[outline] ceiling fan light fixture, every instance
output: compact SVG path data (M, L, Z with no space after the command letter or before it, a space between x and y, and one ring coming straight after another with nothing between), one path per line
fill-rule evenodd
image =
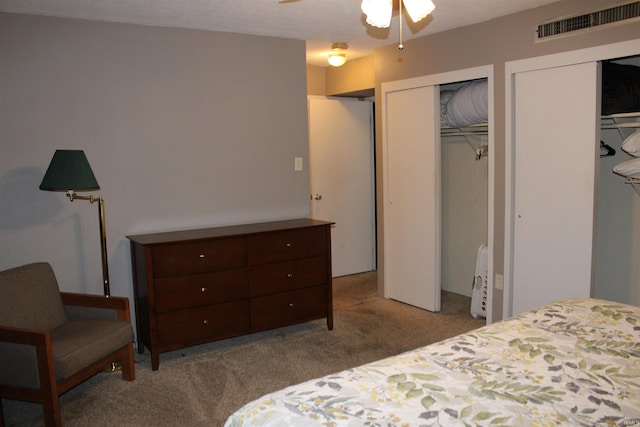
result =
M340 67L346 63L346 53L344 52L349 46L345 43L334 43L331 48L333 52L328 55L328 63L335 67Z
M366 16L366 20L367 24L380 28L387 28L390 26L392 14L392 0L363 0L361 4L361 10Z
M366 22L370 25L381 28L388 28L391 22L393 7L393 0L362 0L361 7L362 12L366 15ZM404 45L402 41L403 36L402 23L402 7L404 6L413 22L417 22L423 19L435 9L434 3L430 0L398 0L398 5L399 13L398 13L400 41L398 47L399 50L404 50Z
M431 13L435 8L434 3L430 0L401 0L406 10L413 22L417 22L423 19Z

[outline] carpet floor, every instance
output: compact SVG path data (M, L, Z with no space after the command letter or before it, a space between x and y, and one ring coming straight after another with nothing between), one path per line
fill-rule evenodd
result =
M265 394L293 384L349 368L442 340L484 325L484 320L476 320L470 314L470 298L447 292L442 292L442 312L433 313L377 296L376 271L333 279L334 307L334 330L328 331L325 319L192 347L161 354L159 371L152 371L149 354L136 354L136 381L124 382L119 373L101 373L63 395L60 400L63 423L67 426L222 426L227 417L244 404ZM43 426L41 405L3 399L6 426Z

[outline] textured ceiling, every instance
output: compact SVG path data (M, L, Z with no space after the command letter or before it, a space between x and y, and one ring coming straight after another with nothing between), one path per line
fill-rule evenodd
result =
M306 40L308 64L327 66L326 59L332 42L348 42L347 58L352 59L373 53L374 48L397 43L399 38L398 16L394 14L390 29L378 29L367 25L360 9L361 0L0 0L0 11L95 20L230 32ZM433 0L437 7L432 15L416 24L411 23L405 19L403 26L403 36L405 40L483 21L557 1L553 0Z

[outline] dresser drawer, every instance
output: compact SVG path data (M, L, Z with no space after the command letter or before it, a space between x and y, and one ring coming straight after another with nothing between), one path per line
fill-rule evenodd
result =
M252 235L247 237L248 255L248 261L249 265L254 265L295 259L321 255L325 254L327 250L326 233L325 227L310 227L308 228L296 229Z
M250 267L249 272L249 292L252 297L308 287L327 284L327 273L326 256L316 257Z
M219 270L241 268L246 264L246 243L244 238L227 238L225 239L213 239L157 245L152 247L153 269L153 274L155 278L171 277L208 272Z
M328 301L327 286L319 286L310 288L254 298L251 301L251 326L253 331L264 330L307 321L327 316L328 308Z
M249 297L246 269L239 270L230 270L172 278L159 279L154 281L156 311L164 312L242 299Z
M217 339L222 339L243 334L250 332L249 307L249 300L228 303L157 314L157 336L160 346L167 348L177 348Z

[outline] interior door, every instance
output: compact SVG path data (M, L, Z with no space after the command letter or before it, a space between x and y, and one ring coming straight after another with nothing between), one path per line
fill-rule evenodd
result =
M336 223L332 231L332 273L335 277L375 270L375 226L373 142L372 119L372 103L368 101L314 97L309 97L309 132L311 204L311 213L314 218L329 220Z
M385 188L385 296L432 311L440 311L440 181L439 132L439 109L434 85L386 92L384 114Z
M592 279L592 257L594 238L595 181L598 156L599 75L596 61L580 64L516 73L514 84L514 139L513 232L511 302L511 314L516 314L562 298L590 296Z

